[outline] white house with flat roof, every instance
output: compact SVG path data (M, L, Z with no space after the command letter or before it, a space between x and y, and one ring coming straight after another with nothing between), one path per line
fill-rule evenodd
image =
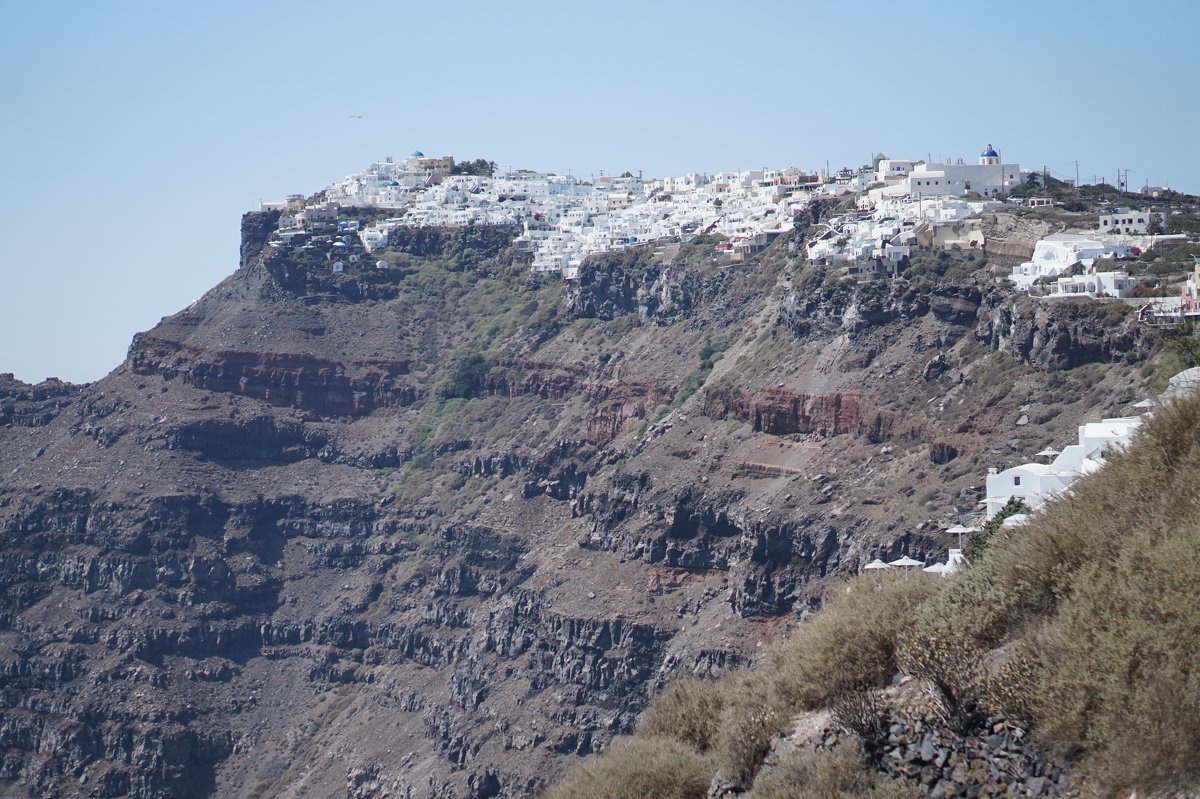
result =
M1026 463L1001 471L991 470L986 478L986 518L991 519L1014 497L1021 499L1032 509L1038 508L1047 500L1063 492L1079 477L1101 468L1108 453L1125 448L1143 419L1135 416L1103 419L1099 422L1088 423L1078 427L1078 443L1065 447L1050 464Z
M1121 234L1144 234L1151 220L1151 213L1147 211L1134 210L1127 208L1116 208L1099 214L1099 233L1104 234L1123 233Z
M881 183L898 182L904 179L914 168L919 162L897 159L888 159L884 158L877 161L874 177L876 181Z
M1053 298L1088 297L1093 298L1123 298L1129 296L1138 282L1122 269L1108 272L1092 272L1087 274L1059 277L1055 283L1051 284L1048 297Z
M1112 248L1086 234L1064 232L1045 237L1036 243L1032 259L1015 267L1009 279L1021 290L1028 291L1040 278L1059 278L1079 262L1090 267L1095 260L1113 254Z

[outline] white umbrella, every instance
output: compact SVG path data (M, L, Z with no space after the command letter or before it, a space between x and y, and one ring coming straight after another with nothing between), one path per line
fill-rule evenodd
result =
M962 525L954 525L946 530L945 532L950 535L958 535L960 546L962 541L962 536L968 534L975 532L975 528Z
M1060 452L1051 447L1047 447L1034 455L1035 458L1040 457L1044 457L1051 458L1055 457L1060 454Z
M864 570L868 570L891 569L890 565L877 558L863 567Z
M1148 409L1152 408L1154 404L1152 400L1148 399L1144 399L1132 405L1133 408L1138 409Z
M905 568L920 567L924 566L924 562L916 560L907 556L904 556L899 559L889 562L890 567Z
M937 563L930 566L923 568L922 571L931 573L940 574L946 570L947 566L946 564Z

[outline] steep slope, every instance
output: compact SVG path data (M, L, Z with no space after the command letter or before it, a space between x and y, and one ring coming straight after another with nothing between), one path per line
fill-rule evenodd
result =
M984 471L1071 436L1076 420L1123 411L1150 379L1150 343L1126 316L1017 303L994 286L989 266L950 256L889 284L824 281L798 258L800 236L784 237L747 264L715 264L706 241L593 257L572 285L535 279L512 261L506 228L416 230L392 242L387 268L332 272L320 253L265 246L277 217L252 213L243 220L242 267L195 304L135 338L125 364L91 386L0 384L0 585L0 780L13 795L263 796L282 795L516 796L535 790L564 766L631 729L650 692L672 672L712 673L746 661L821 594L825 580L879 554L935 554L946 544L939 530L976 505Z
M1194 674L1200 647L1200 498L1193 489L1200 466L1200 395L1194 392L1160 402L1126 448L1020 524L981 531L972 540L975 563L947 580L917 572L865 573L839 584L825 605L751 670L732 670L716 680L678 679L652 703L634 737L618 742L544 794L545 799L746 797L750 799L827 799L831 797L1115 796L1194 797L1200 784L1200 690Z

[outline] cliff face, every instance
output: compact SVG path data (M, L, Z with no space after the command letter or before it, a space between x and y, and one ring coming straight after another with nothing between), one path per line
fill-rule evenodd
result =
M390 269L333 273L324 257L266 246L278 216L250 214L243 221L242 267L198 302L135 338L125 363L95 385L0 383L0 785L12 793L144 797L325 795L443 797L521 796L631 727L648 697L673 672L712 673L744 661L819 599L827 575L852 571L875 555L937 555L945 545L940 530L976 506L985 465L1002 465L1071 435L1076 419L1126 410L1108 399L1137 388L1149 343L1126 321L1018 303L992 289L989 275L929 285L906 281L802 289L795 284L797 241L781 240L751 262L724 269L689 244L590 260L572 285L532 280L508 255L509 229L415 231L393 242Z

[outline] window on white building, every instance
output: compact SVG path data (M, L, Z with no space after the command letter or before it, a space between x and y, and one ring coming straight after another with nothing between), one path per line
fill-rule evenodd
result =
M1013 479L1013 485L1015 486L1019 486L1021 480L1020 476L1014 476Z

